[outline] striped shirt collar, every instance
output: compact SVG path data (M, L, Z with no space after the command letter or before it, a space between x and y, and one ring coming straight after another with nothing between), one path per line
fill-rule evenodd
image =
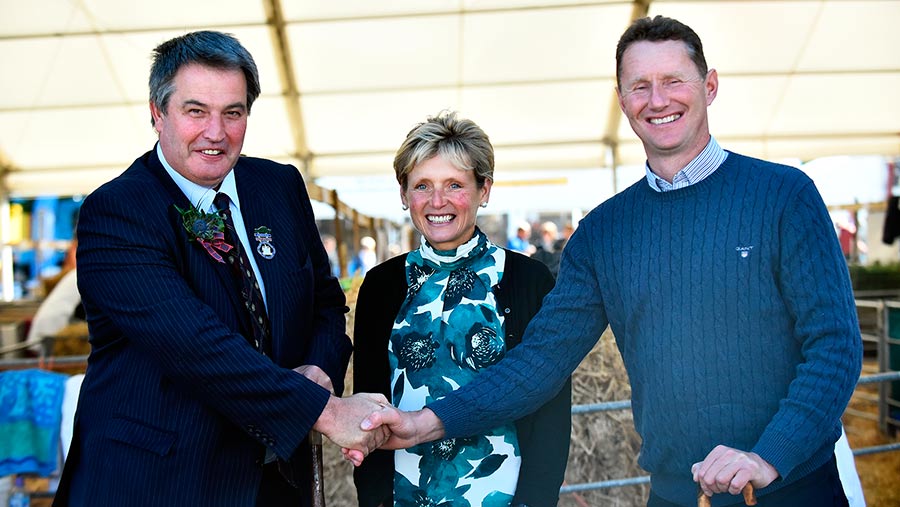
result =
M721 148L714 138L710 135L710 140L704 150L681 170L676 173L671 184L653 173L648 162L645 166L646 178L651 189L658 192L664 192L684 188L701 181L714 172L725 160L728 154L725 150Z

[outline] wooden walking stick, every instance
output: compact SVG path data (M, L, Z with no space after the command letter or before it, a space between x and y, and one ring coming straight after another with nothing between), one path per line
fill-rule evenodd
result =
M753 506L757 505L757 501L752 483L747 483L742 492L745 505L749 506ZM711 500L709 496L705 495L701 488L698 494L698 507L711 507Z
M309 434L309 438L311 446L312 468L312 507L325 507L324 478L323 451L323 445L321 433L312 429Z

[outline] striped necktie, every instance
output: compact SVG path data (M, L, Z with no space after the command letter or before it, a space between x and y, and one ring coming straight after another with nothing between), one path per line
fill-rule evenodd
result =
M226 262L231 266L236 284L240 291L242 300L247 311L245 322L252 331L253 337L252 342L256 349L268 356L271 352L271 340L269 322L260 288L246 252L237 236L229 206L230 198L226 193L218 192L214 199L214 204L225 221L226 228L224 232L226 242L232 244L234 248L224 255Z

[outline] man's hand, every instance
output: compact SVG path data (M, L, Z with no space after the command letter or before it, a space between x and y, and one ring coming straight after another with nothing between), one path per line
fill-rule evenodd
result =
M303 365L293 369L294 371L301 374L310 380L316 383L322 387L328 390L333 394L335 394L334 388L331 379L322 369L314 365Z
M405 449L421 443L437 440L444 436L443 422L428 408L412 412L404 412L390 405L383 407L378 411L371 414L362 421L362 429L368 429L386 426L390 428L390 438L380 447L386 449Z
M326 436L336 444L344 448L352 449L364 456L384 443L390 435L389 427L385 426L374 427L370 430L361 429L361 422L370 414L381 409L388 402L382 394L360 393L350 397L342 398L331 396L326 406L313 428Z
M757 454L719 445L710 452L702 462L696 463L692 466L693 480L697 482L704 493L710 497L714 494L727 492L733 495L739 494L747 483L752 483L756 489L764 488L780 476L776 469Z
M380 428L389 428L389 437L380 447L384 449L405 449L423 442L427 442L439 439L444 436L444 429L441 420L428 408L413 412L403 412L390 405L385 405L362 421L361 429L371 431ZM342 452L345 459L357 466L361 464L365 455L354 449L343 448Z

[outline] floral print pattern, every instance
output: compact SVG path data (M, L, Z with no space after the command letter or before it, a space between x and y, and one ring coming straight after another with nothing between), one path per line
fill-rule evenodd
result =
M463 355L460 359L460 363L476 371L496 363L504 356L506 351L505 342L502 336L498 336L494 329L475 324L466 338L466 348Z
M502 359L506 352L503 323L491 288L500 282L506 251L494 246L479 229L471 241L450 252L434 251L427 243L407 256L407 296L396 318L389 345L389 358L392 371L392 393L394 405L403 410L417 410L469 382L483 369ZM394 507L508 507L514 495L521 461L514 424L507 424L482 435L426 443L395 453Z
M402 338L397 354L398 358L398 364L400 368L409 369L415 372L433 365L435 361L435 351L441 345L432 339L430 333L426 336L422 336L413 332Z

